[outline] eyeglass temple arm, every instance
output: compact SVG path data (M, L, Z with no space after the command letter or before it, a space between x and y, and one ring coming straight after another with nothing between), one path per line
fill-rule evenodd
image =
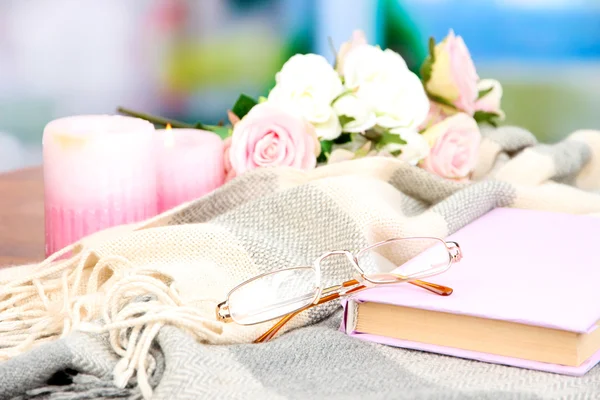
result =
M255 343L262 343L267 341L274 337L281 328L294 317L300 313L315 306L320 305L325 303L336 299L340 297L340 293L334 293L321 297L316 304L311 304L301 309L289 314L285 316L281 319L272 327L266 332L253 342ZM343 287L347 287L359 284L360 283L355 279L344 282L342 285ZM363 285L360 285L346 292L346 294L361 290L367 287Z
M297 315L302 312L313 307L336 299L340 297L340 293L332 293L332 294L321 297L317 303L309 305L299 310L289 314L280 319L277 323L266 332L254 341L254 343L262 343L268 341L274 337L284 325ZM453 289L445 286L418 280L407 282L442 296L447 296L453 293ZM358 281L353 279L343 283L341 287L348 287L358 285ZM366 285L360 285L344 293L349 294L366 288Z
M453 293L453 289L449 287L429 282L418 280L413 281L408 281L408 283L412 284L441 296L448 296Z

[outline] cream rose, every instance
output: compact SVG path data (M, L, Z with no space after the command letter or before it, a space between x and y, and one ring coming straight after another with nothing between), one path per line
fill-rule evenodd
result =
M254 106L247 115L234 126L229 149L229 160L233 171L238 175L255 168L262 167L288 166L303 169L313 169L316 165L316 158L320 151L320 144L316 136L313 126L301 117L284 109L278 108L267 102Z
M483 111L498 114L501 121L506 117L501 107L501 100L503 93L501 84L497 80L491 79L483 79L478 82L478 91L482 91L491 89L491 91L481 98L476 101L475 106L475 111Z
M362 85L379 84L385 84L398 79L402 73L409 70L403 58L397 53L389 49L383 50L379 47L371 45L363 45L353 48L346 56L344 65L341 72L344 77L344 84L350 89L359 89Z
M426 89L430 94L444 99L452 103L457 109L470 115L474 114L476 101L479 93L477 85L479 79L468 49L463 40L460 36L456 36L452 30L451 30L448 36L441 42L435 46L434 53L434 61L431 67L431 75L425 84Z
M350 119L342 125L343 132L363 132L373 127L376 123L376 115L365 101L353 94L347 94L342 96L334 102L333 107L337 115L344 120L344 117Z
M465 113L457 113L447 118L426 130L422 135L427 141L431 148L429 155L421 162L421 166L425 169L444 178L462 180L466 179L474 168L476 163L481 139L479 128L475 120Z
M276 75L276 84L268 96L268 101L277 106L281 106L295 110L315 127L317 136L323 139L331 140L337 138L342 132L339 121L332 107L333 100L341 94L343 89L340 77L324 57L314 54L303 55L299 54L290 58Z
M343 71L346 86L376 114L376 125L386 128L400 128L416 130L419 125L425 120L429 110L429 101L422 84L418 77L408 69L405 62L400 55L388 49L382 50L378 47L366 45L355 48L346 56Z
M398 135L407 144L388 144L384 149L389 152L401 151L397 158L409 163L415 165L428 156L430 151L430 147L428 142L422 135L415 131L407 130L398 129L392 130L390 132Z

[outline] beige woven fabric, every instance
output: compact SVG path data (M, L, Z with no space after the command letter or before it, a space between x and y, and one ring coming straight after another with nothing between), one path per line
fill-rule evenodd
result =
M235 285L259 273L286 267L311 264L320 254L333 249L355 250L380 240L400 236L446 236L495 207L503 206L595 215L600 215L600 131L578 131L556 145L539 145L529 132L512 126L485 131L478 165L470 184L444 180L425 171L392 158L370 157L317 168L310 172L288 169L265 169L250 171L209 195L139 224L114 228L91 236L72 246L70 257L61 261L54 257L38 265L19 266L0 270L0 361L21 354L41 343L54 340L76 330L99 333L109 331L112 348L122 359L115 371L116 384L122 387L137 370L139 385L147 385L146 374L153 366L147 355L153 340L163 326L172 325L185 329L199 341L215 344L250 342L270 327L273 322L247 327L216 322L215 307ZM301 313L281 332L318 321L330 314L338 305L330 304ZM323 285L337 284L350 277L353 271L340 265L323 272ZM141 392L152 392L148 385Z

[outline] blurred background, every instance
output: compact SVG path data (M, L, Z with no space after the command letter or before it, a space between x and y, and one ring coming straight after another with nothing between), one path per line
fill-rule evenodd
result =
M552 142L579 128L600 128L600 0L126 0L1 0L0 5L0 172L41 163L41 137L45 124L56 117L87 113L114 113L117 105L191 122L216 123L226 117L226 111L241 92L256 96L267 94L281 65L293 54L313 52L334 60L327 37L338 47L356 29L365 30L369 41L399 51L416 72L425 56L428 37L433 35L438 42L452 29L466 41L481 78L492 77L500 80L504 88L503 108L507 115L507 123L520 125L531 130L541 141Z

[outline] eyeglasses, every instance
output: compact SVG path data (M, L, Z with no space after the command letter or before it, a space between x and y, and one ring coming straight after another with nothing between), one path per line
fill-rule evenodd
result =
M449 242L433 237L409 237L407 238L393 238L374 244L355 253L341 250L327 252L315 260L313 266L287 268L265 273L254 277L233 288L228 294L226 300L217 305L216 314L218 319L224 322L234 322L240 325L253 325L281 318L272 328L256 339L255 343L265 342L273 338L280 329L295 316L301 312L336 299L342 298L374 286L407 282L439 295L448 296L454 291L448 287L420 280L445 272L456 262L460 261L463 255L457 242ZM341 262L350 264L359 273L355 278L334 286L322 288L321 270L338 267ZM374 273L368 273L364 271L385 271Z

